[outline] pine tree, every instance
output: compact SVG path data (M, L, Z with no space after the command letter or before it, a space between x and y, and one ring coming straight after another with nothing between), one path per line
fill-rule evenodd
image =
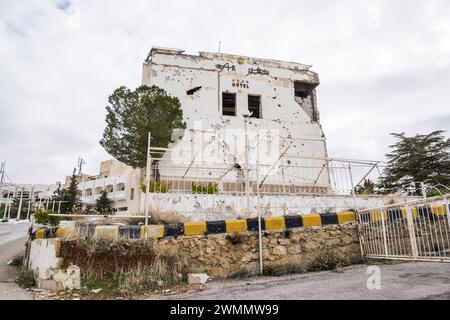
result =
M356 187L355 191L357 194L364 195L371 195L376 194L376 186L374 182L370 179L364 179L364 180L363 184Z
M109 200L107 196L107 192L104 190L103 190L100 197L97 199L96 204L96 211L101 214L107 214L111 212L111 200Z
M71 177L68 188L61 188L60 184L57 189L56 189L52 197L52 201L55 201L55 212L59 206L59 202L61 202L60 207L60 214L70 214L81 207L81 203L79 195L78 182L78 178L76 174L75 175L75 168Z
M70 179L69 187L63 191L64 195L65 207L65 211L68 213L73 213L74 211L75 210L79 208L81 203L79 195L78 182L78 178L75 173L75 169Z
M106 108L107 113L106 118L106 126L100 143L108 153L120 161L135 168L142 168L146 166L148 138L148 133L151 132L151 146L156 147L167 148L172 141L172 134L175 129L183 129L187 126L183 120L183 113L179 99L168 95L166 91L156 86L140 86L134 91L122 86L114 91L108 98L109 105ZM154 175L159 182L159 172L156 166Z
M431 183L438 183L446 186L450 186L450 141L443 136L444 131L438 130L426 135L422 135L418 134L408 138L404 133L399 134L395 133L390 134L396 138L397 142L389 147L393 150L386 155L388 159L388 164L384 171L380 180L380 185L384 193L392 192L399 189L403 186L427 181ZM420 190L416 191L419 195Z

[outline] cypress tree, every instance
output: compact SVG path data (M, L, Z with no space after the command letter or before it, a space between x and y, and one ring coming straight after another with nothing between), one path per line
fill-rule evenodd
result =
M100 197L97 199L96 204L96 211L101 214L106 214L111 212L111 200L109 200L107 196L107 192L104 190L103 190Z

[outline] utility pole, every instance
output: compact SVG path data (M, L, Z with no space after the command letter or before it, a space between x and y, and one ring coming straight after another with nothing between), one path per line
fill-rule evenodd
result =
M3 184L4 180L5 173L6 167L6 161L5 161L0 164L0 184Z
M79 157L78 160L78 176L81 177L82 167L84 163L85 165L85 162L83 158L81 157Z

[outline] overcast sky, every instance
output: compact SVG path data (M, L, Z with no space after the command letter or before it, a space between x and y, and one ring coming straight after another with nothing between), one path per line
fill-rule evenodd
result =
M86 160L86 173L97 174L99 161L111 158L98 143L104 128L105 108L108 95L117 87L124 85L134 88L141 83L141 64L152 46L176 47L195 54L199 51L218 51L218 41L222 41L222 52L300 62L313 65L313 70L319 73L321 83L317 91L321 121L327 137L330 156L376 159L383 159L392 141L389 132L426 133L436 129L450 130L450 1L373 0L359 1L206 1L148 1L86 1L0 0L0 161L7 160L7 175L16 183L54 183L70 173L80 155Z

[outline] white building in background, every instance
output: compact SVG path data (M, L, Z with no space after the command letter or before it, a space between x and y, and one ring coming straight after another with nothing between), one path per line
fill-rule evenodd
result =
M172 150L164 155L159 165L162 180L171 180L173 190L190 189L190 183L185 183L186 179L205 181L215 180L217 173L232 168L226 176L222 177L219 186L222 191L239 190L239 185L236 170L245 167L245 136L247 131L250 146L248 164L253 165L259 163L261 177L270 172L264 187L273 188L282 185L294 192L309 192L313 188L314 192L325 193L329 191L330 180L325 160L327 153L325 136L319 121L319 113L317 107L316 88L319 84L318 75L305 64L219 53L201 52L197 55L185 54L183 50L153 47L144 63L142 84L150 86L154 85L164 89L169 94L176 97L180 100L187 128L182 139L171 146ZM299 167L309 167L301 175L297 174ZM250 185L254 185L256 177L250 176ZM283 172L278 168L273 171L273 164L283 167ZM251 116L247 120L243 115L251 111ZM182 178L183 182L176 184L177 178ZM207 166L208 170L197 168Z
M140 184L140 171L124 164L116 160L101 161L98 175L93 175L81 174L78 186L81 200L84 205L95 206L97 200L103 191L107 192L108 198L112 201L111 206L115 213L120 215L135 214L139 214ZM69 187L70 176L66 176L65 188Z
M54 184L25 184L3 183L0 186L0 219L16 219L20 207L21 211L27 212L28 214L33 211L32 206L48 207L54 205L51 202L52 197L59 185L58 183ZM16 199L18 205L15 212L12 206L14 199Z
M90 175L83 173L78 176L78 186L80 199L83 205L93 207L103 190L107 191L108 198L112 201L111 206L116 214L126 215L139 213L140 197L141 192L140 187L140 170L136 170L116 160L108 160L100 163L99 173L96 175ZM19 205L22 198L21 211L34 212L35 207L47 208L51 209L55 212L58 212L60 206L59 202L52 198L60 183L59 182L50 185L40 184L0 184L0 220L4 219L15 219L17 216L18 209L11 206L15 198ZM64 184L60 187L65 188L69 186L71 176L67 176Z

